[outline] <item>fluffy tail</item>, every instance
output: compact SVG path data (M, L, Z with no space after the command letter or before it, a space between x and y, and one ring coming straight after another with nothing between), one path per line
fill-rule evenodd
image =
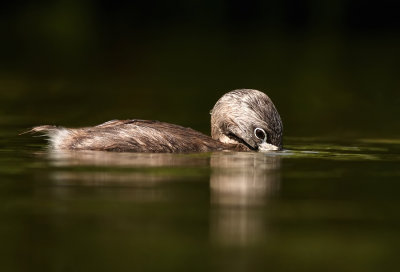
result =
M52 132L58 129L56 128L58 127L51 125L41 125L43 126L38 126L34 127L31 129L27 131L23 132L18 135L21 135L31 133L41 133L45 135L49 135Z

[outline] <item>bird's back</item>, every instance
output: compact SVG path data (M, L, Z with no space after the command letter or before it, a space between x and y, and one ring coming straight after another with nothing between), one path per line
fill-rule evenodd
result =
M113 120L94 127L89 127L72 129L68 128L49 126L41 126L33 128L31 132L43 132L49 136L52 147L57 150L97 150L127 152L150 152L154 153L169 152L204 152L228 149L232 148L197 131L177 125L157 121L137 120Z

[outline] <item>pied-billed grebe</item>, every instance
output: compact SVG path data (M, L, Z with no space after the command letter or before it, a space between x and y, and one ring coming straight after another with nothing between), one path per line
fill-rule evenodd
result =
M211 112L211 137L205 135L192 129L172 124L157 121L137 120L113 120L94 127L74 128L66 128L46 125L35 127L28 132L41 132L49 136L51 147L56 150L98 150L103 151L160 153L161 152L204 152L222 150L255 151L282 150L282 136L283 128L280 116L273 103L267 95L257 90L245 89L239 89L227 93L218 100Z

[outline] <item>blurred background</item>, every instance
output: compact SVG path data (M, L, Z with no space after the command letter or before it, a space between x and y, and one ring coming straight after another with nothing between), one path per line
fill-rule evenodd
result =
M0 16L0 126L19 129L41 124L53 124L71 126L93 125L107 120L129 118L154 119L188 126L209 134L209 111L219 97L229 90L240 88L254 88L264 91L273 99L284 121L286 136L309 136L346 138L375 137L393 137L399 134L399 89L400 35L399 2L394 0L367 1L359 0L297 0L263 1L259 0L189 1L92 1L62 0L58 1L11 1L2 4Z

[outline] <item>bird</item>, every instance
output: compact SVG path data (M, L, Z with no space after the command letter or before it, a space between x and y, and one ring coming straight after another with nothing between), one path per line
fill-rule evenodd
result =
M211 137L190 128L159 121L134 119L124 120L112 120L93 127L72 128L50 125L43 125L34 127L25 133L39 133L48 137L50 149L58 151L67 150L77 151L86 150L120 152L157 153L189 153L223 151L254 151L265 152L273 150L282 150L283 124L280 116L271 99L263 92L252 89L237 89L224 94L216 103L211 112Z

